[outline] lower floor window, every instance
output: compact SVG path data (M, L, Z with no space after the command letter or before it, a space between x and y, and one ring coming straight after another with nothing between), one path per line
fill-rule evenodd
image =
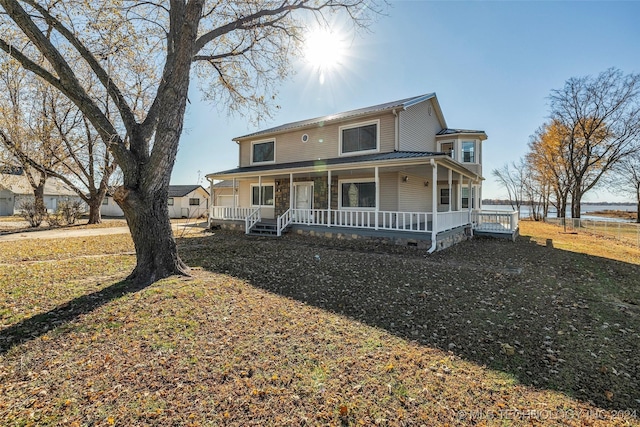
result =
M190 198L189 201L189 205L194 206L199 206L200 204L200 199L198 198Z
M463 187L461 192L462 200L462 208L464 209L468 209L469 207L469 188L467 187ZM474 208L475 210L475 197L473 197L475 194L475 188L472 188L471 206L473 210Z
M174 199L172 198L168 198L168 206L173 206L174 204Z
M375 182L341 182L341 208L375 208L376 204L376 191Z
M251 202L253 206L274 206L274 185L264 185L261 187L255 184L252 188L252 200Z
M449 205L449 196L450 192L448 188L444 189L441 189L440 192L440 204L443 205Z

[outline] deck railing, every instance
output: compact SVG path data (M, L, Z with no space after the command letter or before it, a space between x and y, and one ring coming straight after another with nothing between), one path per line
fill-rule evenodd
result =
M519 223L519 215L517 211L510 212L498 211L473 211L472 214L473 227L477 230L498 233L506 233L513 234L518 229Z

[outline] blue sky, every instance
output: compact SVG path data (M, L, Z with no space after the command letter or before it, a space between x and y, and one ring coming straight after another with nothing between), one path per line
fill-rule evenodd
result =
M260 129L294 121L381 103L436 91L449 127L485 130L489 138L484 144L484 197L498 198L507 196L491 177L491 170L526 154L528 138L548 117L548 96L552 88L561 88L569 77L596 74L610 67L620 68L624 73L640 73L640 25L636 22L640 12L640 1L393 1L387 16L380 17L370 33L359 34L349 40L349 51L341 66L325 76L324 84L320 84L318 73L296 61L297 74L281 85L278 102L281 107L272 118L257 127L245 118L228 116L211 105L200 102L195 84L172 180L173 184L205 183L204 174L235 167L238 163L237 146L231 138ZM628 199L600 190L587 195L586 201L618 201Z

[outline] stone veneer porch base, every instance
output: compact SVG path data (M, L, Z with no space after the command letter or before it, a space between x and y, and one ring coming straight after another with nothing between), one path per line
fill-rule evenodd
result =
M384 244L392 244L404 246L415 247L418 249L429 249L431 246L431 233L398 232L383 230L355 229L355 228L308 226L295 224L291 226L289 232L304 236L327 238L332 238L342 240L368 240ZM445 249L470 238L470 226L463 226L438 234L436 251ZM229 230L245 232L245 221L211 220L211 226ZM286 238L286 233L282 236Z

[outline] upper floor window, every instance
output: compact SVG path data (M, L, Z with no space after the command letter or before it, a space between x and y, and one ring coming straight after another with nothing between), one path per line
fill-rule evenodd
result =
M340 127L340 154L362 153L363 152L377 151L379 146L379 133L378 131L379 121L377 121L364 123Z
M441 144L441 152L445 153L451 157L455 159L454 146L453 142L447 142Z
M462 141L462 162L469 163L476 163L475 141Z
M108 197L104 197L102 201L102 205L108 205Z
M251 163L270 163L275 161L275 141L266 141L262 142L256 142L252 143L252 154Z

